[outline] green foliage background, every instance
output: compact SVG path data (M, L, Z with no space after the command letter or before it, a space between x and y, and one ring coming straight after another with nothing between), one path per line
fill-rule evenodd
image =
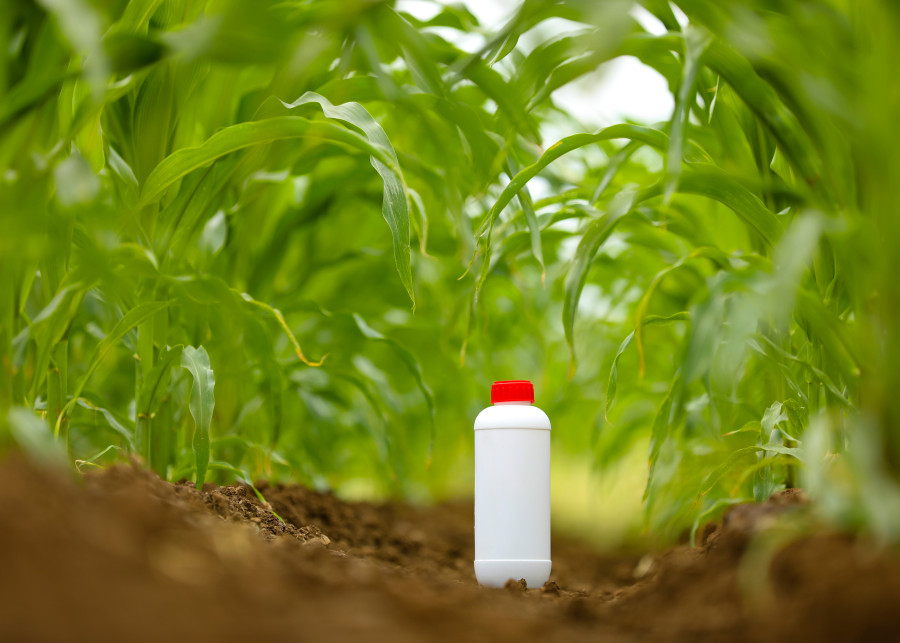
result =
M786 485L806 484L829 516L890 538L900 536L898 389L900 382L897 185L900 174L900 86L895 82L900 6L888 0L641 1L664 28L651 34L634 19L632 1L525 2L500 30L485 29L462 5L436 5L424 21L386 2L116 0L1 0L0 25L0 439L43 454L61 445L81 467L135 456L169 479L289 478L324 487L364 478L386 496L437 497L457 489L471 470L471 423L493 379L531 377L553 423L556 452L590 453L600 469L649 444L646 510L651 533L673 536L738 500L763 498ZM553 92L620 56L633 56L663 75L676 102L668 123L621 123L592 133L555 106ZM461 35L478 49L460 50Z

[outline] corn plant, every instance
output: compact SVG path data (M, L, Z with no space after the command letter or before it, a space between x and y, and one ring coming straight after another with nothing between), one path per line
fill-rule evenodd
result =
M763 498L784 486L807 484L832 516L896 538L900 448L896 434L897 318L892 180L898 176L892 46L900 34L899 10L887 0L604 2L525 2L499 27L485 27L463 6L438 4L414 14L395 2L269 2L150 0L110 3L2 0L0 79L0 347L4 433L22 445L44 427L82 467L135 456L167 478L289 477L320 486L368 481L382 493L419 496L456 490L471 470L470 422L491 379L532 376L555 427L555 450L592 453L601 468L635 448L648 448L647 517L655 534L676 534L737 501ZM627 55L660 73L674 100L671 118L663 123L614 123L593 132L560 109L555 92Z

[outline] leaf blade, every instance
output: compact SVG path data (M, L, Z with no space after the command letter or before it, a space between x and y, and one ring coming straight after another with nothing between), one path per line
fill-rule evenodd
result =
M210 365L209 357L204 347L185 346L182 351L181 362L181 367L189 371L192 377L192 387L189 408L195 424L195 428L192 440L192 448L194 453L196 474L195 482L197 489L202 488L210 461L210 441L209 434L215 402L214 392L215 382L214 373Z

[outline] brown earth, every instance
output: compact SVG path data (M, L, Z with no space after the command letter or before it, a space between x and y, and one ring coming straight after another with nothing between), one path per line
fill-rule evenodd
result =
M556 536L552 581L543 588L527 589L512 581L502 590L478 588L473 578L472 504L454 503L423 509L400 504L349 503L297 486L261 486L284 525L244 486L212 487L199 492L188 484L173 485L137 468L118 467L72 481L12 458L0 465L0 641L255 641L260 640L471 641L877 641L900 640L900 559L859 540L831 533L798 536L798 527L771 526L783 513L803 515L801 494L783 494L762 505L738 506L701 533L701 547L679 546L657 555L606 555Z

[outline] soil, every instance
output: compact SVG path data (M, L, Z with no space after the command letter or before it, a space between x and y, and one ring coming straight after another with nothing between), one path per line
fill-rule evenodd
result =
M784 514L804 514L802 492L783 494L762 505L735 506L718 525L709 525L700 533L701 546L680 545L659 554L601 554L584 545L554 536L552 581L540 589L512 580L502 589L479 588L473 576L472 505L463 501L423 509L401 504L350 503L299 486L261 486L268 508L244 485L195 489L189 483L170 484L136 467L118 467L72 480L14 458L0 464L0 641L254 641L258 640L457 641L877 641L900 640L900 558L860 539L829 532L784 527Z

